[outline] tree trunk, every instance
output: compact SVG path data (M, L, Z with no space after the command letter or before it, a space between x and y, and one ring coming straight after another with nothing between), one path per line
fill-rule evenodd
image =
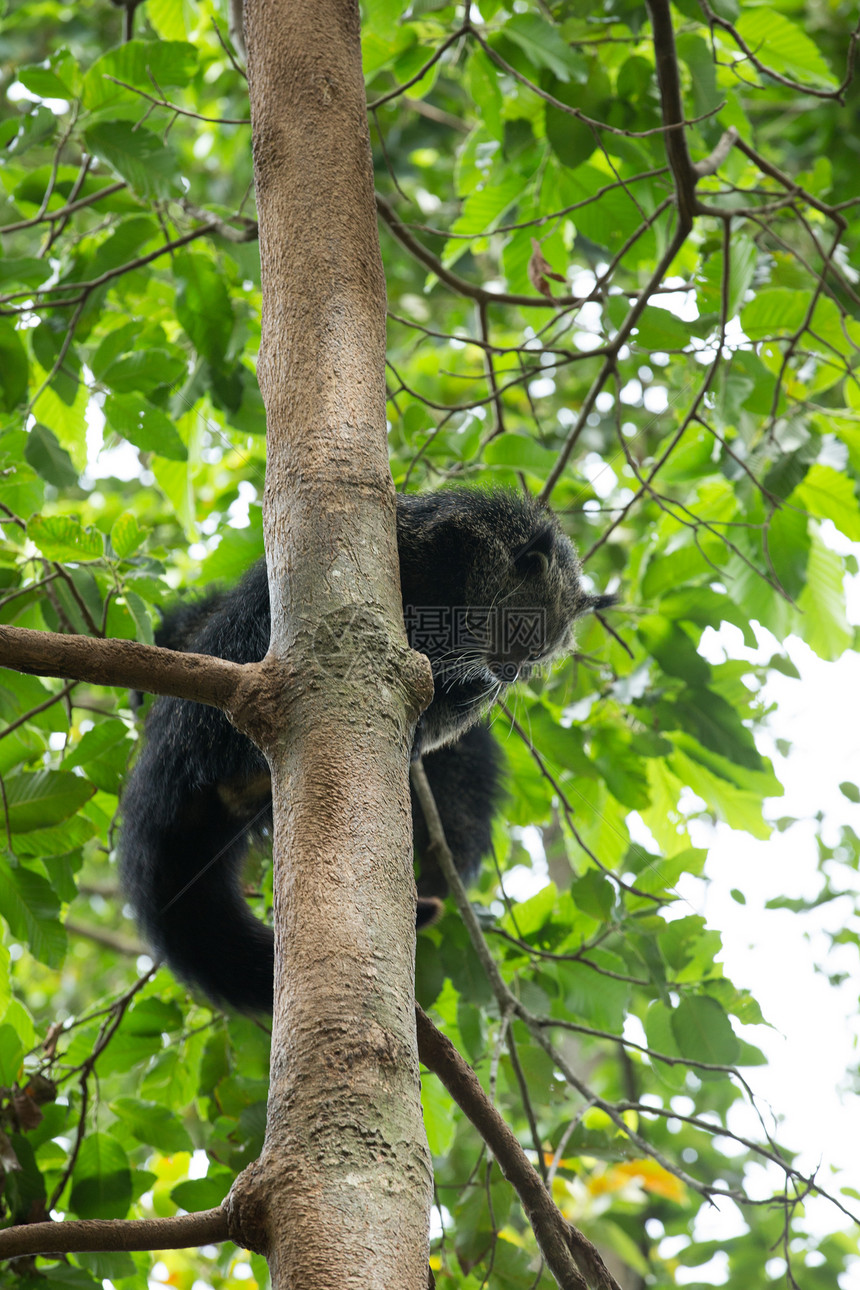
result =
M269 454L264 507L272 610L272 639L266 665L266 716L252 732L265 746L273 774L276 954L275 1006L267 1137L262 1159L237 1182L231 1202L245 1239L268 1255L274 1286L320 1290L348 1285L426 1290L431 1170L421 1116L413 1007L414 907L407 766L415 718L433 692L426 661L407 651L399 596L393 490L387 463L384 384L385 288L378 243L355 0L248 0L245 17L262 268L263 336L258 372L268 418Z

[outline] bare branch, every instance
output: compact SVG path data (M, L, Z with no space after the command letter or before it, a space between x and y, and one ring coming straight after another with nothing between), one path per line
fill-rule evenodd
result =
M392 90L368 104L368 110L374 112L384 104L401 95L412 86L418 83L443 55L450 46L454 44L465 34L470 30L470 24L465 24L444 41L416 74L407 81L397 86Z
M545 297L499 292L491 292L466 280L445 267L442 262L417 240L398 218L389 203L380 194L376 194L377 210L392 233L411 254L453 290L464 296L485 304L496 303L511 304L529 307L547 308L548 303ZM583 301L577 296L559 296L554 303L558 306L580 305Z
M178 652L133 641L58 634L0 625L0 664L33 675L58 677L104 685L112 685L183 698L229 710L239 694L261 668L262 664L241 665L207 655Z
M20 1225L0 1231L0 1260L28 1255L92 1251L142 1251L187 1248L229 1239L227 1211L221 1207L197 1213L143 1220L91 1220L39 1223Z
M105 72L104 78L133 93L145 99L154 105L162 107L178 115L214 124L251 126L250 118L220 118L210 117L178 106L161 97L152 96L138 87L125 82Z
M79 936L129 957L136 957L149 952L141 942L132 939L110 929L80 923L71 919L66 919L64 925L68 933Z
M39 223L63 220L78 210L95 204L103 198L125 189L127 185L125 181L118 181L86 197L73 201L53 212L43 212L28 219L19 221L0 227L0 234L6 234L15 232L38 225Z
M686 134L683 128L684 120L680 81L669 0L648 0L648 7L651 18L658 81L660 89L664 124L668 127L665 143L667 155L674 177L681 230L686 234L691 229L696 208L696 177L688 151Z

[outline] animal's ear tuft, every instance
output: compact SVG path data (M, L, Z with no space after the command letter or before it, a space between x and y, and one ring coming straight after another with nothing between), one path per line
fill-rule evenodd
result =
M600 595L592 595L587 598L585 612L597 612L617 606L620 602L620 597L612 593Z
M552 527L548 525L539 529L521 549L514 555L514 562L520 576L546 576L554 558L556 546L556 534Z

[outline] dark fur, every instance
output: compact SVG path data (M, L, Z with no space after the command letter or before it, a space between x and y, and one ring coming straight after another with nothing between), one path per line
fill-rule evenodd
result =
M416 730L412 756L422 755L458 872L471 881L491 848L491 824L500 796L500 753L485 724L475 724L519 672L571 648L573 620L614 598L589 596L580 586L578 557L551 514L534 501L510 492L459 491L397 496L397 532L404 613L411 645L430 656L436 691ZM155 701L147 722L146 741L124 794L121 875L144 934L180 977L201 987L209 996L244 1010L272 1010L273 935L249 910L242 893L241 870L249 839L265 833L272 824L269 773L263 754L216 709L169 697ZM156 638L159 644L242 662L260 661L267 651L270 627L266 569L263 561L254 565L236 588L169 611ZM427 922L447 889L440 872L427 861L427 827L413 797L414 840L421 865L417 922ZM437 626L430 632L424 610L447 615L467 605L473 613L456 615L461 630L457 639ZM522 619L530 639L507 638L500 625L503 614L509 627ZM493 610L489 616L473 612L483 607Z

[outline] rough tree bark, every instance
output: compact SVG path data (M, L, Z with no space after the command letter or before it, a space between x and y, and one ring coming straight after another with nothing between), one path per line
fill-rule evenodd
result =
M415 717L433 692L428 665L406 648L398 590L393 490L387 463L384 390L385 290L377 232L355 0L248 0L245 17L263 284L263 336L258 373L268 417L269 453L264 514L272 607L272 639L265 667L268 720L246 726L271 759L275 813L276 989L267 1139L262 1157L238 1182L231 1196L231 1216L248 1244L267 1254L275 1287L426 1287L431 1170L421 1117L413 1005L414 913L407 764Z

